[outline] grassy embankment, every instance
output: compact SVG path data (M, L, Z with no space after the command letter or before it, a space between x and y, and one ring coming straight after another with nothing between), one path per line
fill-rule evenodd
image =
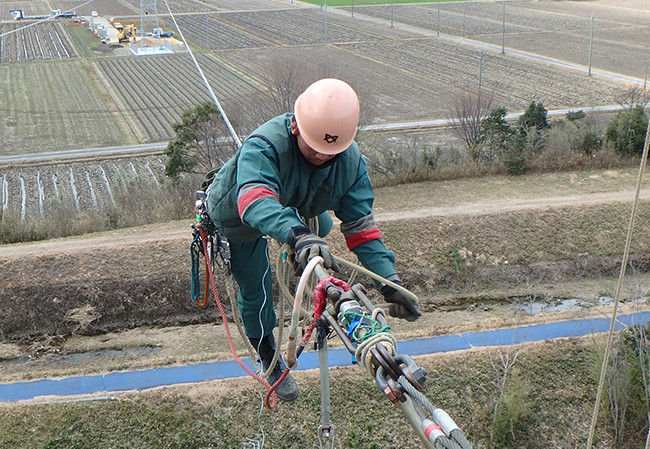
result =
M181 386L136 394L125 394L113 401L0 407L0 448L25 448L237 448L248 438L260 439L258 419L260 399L252 386L254 381L237 379L189 386ZM545 448L577 448L586 441L588 421L595 394L595 385L588 353L593 341L544 342L527 346L519 355L518 366L522 373L517 390L525 411L514 430L516 444L508 447ZM427 383L426 393L435 405L446 410L468 434L476 449L487 446L492 408L498 395L499 353L494 349L418 358L418 363L426 368L435 379ZM400 413L374 386L363 369L352 367L331 370L332 421L336 429L336 448L419 448L417 440ZM319 423L319 389L317 372L296 373L302 392L301 400L293 404L281 404L274 411L262 410L260 421L265 433L265 448L301 448L318 447L316 432ZM607 440L607 425L598 428L602 447L613 447Z

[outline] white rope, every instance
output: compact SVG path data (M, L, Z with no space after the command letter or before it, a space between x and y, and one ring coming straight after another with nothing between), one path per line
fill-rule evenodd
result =
M202 79L221 115L233 139L239 148L241 145L241 141L238 136L216 96L210 84L204 74L189 45L185 39L183 34L168 4L167 0L165 0L165 5L166 5L170 16L180 36Z
M391 356L395 356L397 351L397 343L395 338L390 332L381 332L359 344L355 353L355 357L358 363L362 364L374 379L376 370L372 362L374 358L370 352L371 349L380 343L389 352Z
M419 300L417 296L413 293L406 289L400 285L393 282L367 269L337 256L333 255L335 261L341 265L344 265L356 271L366 275L372 278L401 292L408 297L412 298L415 302L419 304Z
M629 257L632 235L636 218L643 176L647 161L650 144L650 120L647 128L643 152L640 163L635 195L628 228L623 257L615 295L614 306L601 368L598 388L591 423L586 449L592 449L593 443L601 399L604 388L606 368L609 362L610 351L613 338L614 326L623 282Z

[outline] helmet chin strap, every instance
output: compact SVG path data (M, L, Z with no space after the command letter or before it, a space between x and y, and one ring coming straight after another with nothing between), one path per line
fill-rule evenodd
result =
M323 169L329 167L334 164L342 153L337 154L328 160L318 165L311 163L303 153L300 148L298 143L298 139L296 134L294 134L291 139L296 152L298 153L301 160L306 164L311 167L315 169Z

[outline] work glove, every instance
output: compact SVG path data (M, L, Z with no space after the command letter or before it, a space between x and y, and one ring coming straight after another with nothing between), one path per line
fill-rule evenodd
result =
M333 270L338 272L340 268L333 257L326 242L315 234L310 228L303 226L292 227L288 235L287 242L294 251L294 260L293 267L296 275L300 276L310 260L317 256L323 257L323 264L324 268Z
M380 290L386 301L386 302L390 303L389 310L389 314L393 317L405 319L411 322L417 320L422 315L417 302L415 299L406 295L401 291L394 288L388 285L384 285ZM396 284L401 285L401 282L393 280Z

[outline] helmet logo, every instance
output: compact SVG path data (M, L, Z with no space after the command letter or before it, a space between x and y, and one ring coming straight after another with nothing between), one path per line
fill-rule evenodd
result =
M337 140L339 136L334 136L326 133L324 139L322 139L328 143L328 144L335 143Z

